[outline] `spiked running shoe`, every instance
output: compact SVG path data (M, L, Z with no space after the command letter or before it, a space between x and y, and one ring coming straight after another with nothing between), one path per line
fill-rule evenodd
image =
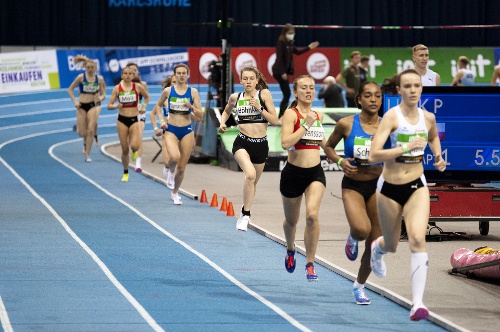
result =
M128 182L129 176L129 175L130 174L126 173L124 174L123 175L123 176L121 180L123 182Z
M376 252L376 240L374 240L371 245L371 250L370 265L373 272L376 276L381 278L386 276L386 266L384 261L383 260L382 254Z
M248 225L250 221L250 216L245 215L241 215L236 224L236 229L240 231L247 231Z
M367 296L365 293L364 288L353 288L352 292L355 298L356 302L356 304L361 305L368 305L372 302L371 301Z
M177 194L171 193L171 198L175 205L182 205L182 201L180 196Z
M424 306L417 307L413 306L410 313L410 320L415 321L423 320L428 318L429 317L429 313L428 309Z
M318 277L316 274L315 269L313 264L310 264L306 265L306 277L308 281L318 281L319 278Z
M134 162L137 158L137 151L133 151L132 154L132 159Z
M287 255L285 259L285 267L287 271L287 272L292 273L294 272L296 265L296 260L294 256L295 255L295 251L291 252L287 251Z
M345 251L347 258L351 261L355 261L358 255L358 241L352 238L350 234L349 234L347 239L345 247Z

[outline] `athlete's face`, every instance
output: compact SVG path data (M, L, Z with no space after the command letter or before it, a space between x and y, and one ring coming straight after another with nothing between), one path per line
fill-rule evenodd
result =
M404 104L409 105L414 105L418 103L421 97L422 89L421 79L419 75L414 73L408 73L400 76L400 86L397 87L398 94L400 95Z
M92 61L87 61L85 65L86 72L89 73L95 73L96 71L96 64Z
M365 85L362 92L358 98L358 102L361 106L361 110L370 114L371 115L377 113L381 106L382 100L382 95L380 87L376 84L371 83Z
M413 61L414 61L416 66L420 68L426 68L427 64L429 60L429 51L427 50L417 50L413 55Z
M315 91L315 80L309 77L305 77L298 80L296 89L294 92L294 94L300 102L305 103L312 103L314 99Z
M127 67L122 70L122 74L121 77L124 81L131 82L131 81L135 76L131 68Z
M187 69L183 67L180 67L176 69L175 73L176 83L179 82L186 82L187 80L188 74Z
M255 89L255 88L257 84L257 79L256 74L252 71L243 71L242 73L240 82L245 90L248 91Z
M128 67L132 70L134 77L137 76L138 76L139 72L138 67L134 65L132 65Z

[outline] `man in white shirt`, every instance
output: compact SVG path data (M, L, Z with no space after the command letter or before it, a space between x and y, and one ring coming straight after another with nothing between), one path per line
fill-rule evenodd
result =
M413 53L412 58L414 62L414 69L419 73L421 77L421 81L423 86L440 86L440 76L435 72L427 68L427 66L429 59L429 51L427 47L422 44L418 44L411 49Z

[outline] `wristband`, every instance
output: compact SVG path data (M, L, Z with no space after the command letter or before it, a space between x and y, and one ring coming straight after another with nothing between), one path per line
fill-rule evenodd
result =
M162 119L161 121L160 119L160 123L164 123L166 122Z
M305 123L301 126L307 131L309 131L310 127L310 126Z
M261 114L265 109L263 106L261 106L260 110Z
M337 164L339 166L341 166L341 162L345 159L341 157L338 161Z
M403 144L402 146L404 155L405 154L408 153L408 148L407 144Z
M158 129L158 127L154 127L154 131L157 131Z

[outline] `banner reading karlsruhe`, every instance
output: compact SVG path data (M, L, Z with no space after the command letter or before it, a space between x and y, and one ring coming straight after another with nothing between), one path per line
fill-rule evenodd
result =
M55 50L45 50L43 51L17 52L7 53L0 53L0 94L5 93L14 93L18 92L56 89L60 87L59 83L57 59Z
M97 72L104 77L107 86L113 86L119 83L121 79L121 72L127 63L132 62L138 64L141 79L149 84L157 85L168 76L172 75L174 66L180 63L188 64L189 56L186 48L134 49L129 49L87 49L57 50L57 56L59 67L60 79L61 87L66 88L71 84L78 74L83 73L85 70L82 64L74 64L74 56L82 54L96 62L97 66Z

